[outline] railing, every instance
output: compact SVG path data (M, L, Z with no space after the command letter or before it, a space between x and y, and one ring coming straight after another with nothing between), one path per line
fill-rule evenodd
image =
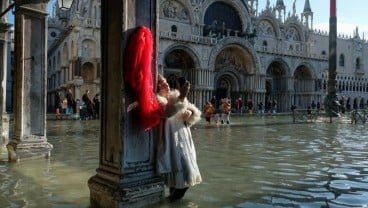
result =
M290 50L281 48L277 48L265 46L255 45L254 48L259 52L271 53L287 55L292 56L304 57L309 58L318 59L322 59L327 60L328 56L327 55L323 55L313 54L300 50Z
M160 31L160 38L164 38L174 40L189 42L202 44L207 45L216 45L218 41L217 40L216 38L206 37L198 35L189 34L179 33L168 31Z
M364 125L368 119L368 110L364 110L362 109L360 110L353 110L351 113L351 123L353 124L357 124L360 120Z
M71 26L76 26L87 27L96 28L100 28L100 20L98 20L90 18L85 18L77 16L74 16L70 19L69 24Z
M318 109L296 109L292 111L293 123L300 122L315 122L318 118L320 116L320 112L322 112Z
M216 45L219 41L220 39L205 36L189 34L167 31L160 31L159 34L160 34L160 38L170 39L171 40L188 42L207 45ZM327 55L323 55L311 54L308 51L304 50L293 50L285 49L285 47L271 47L256 45L254 45L255 50L259 52L272 53L301 57L327 60Z

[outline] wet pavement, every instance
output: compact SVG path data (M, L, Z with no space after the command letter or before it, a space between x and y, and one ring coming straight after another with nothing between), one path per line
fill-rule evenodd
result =
M192 133L196 148L199 167L203 178L203 183L189 189L183 200L173 203L164 201L153 207L267 207L368 207L368 136L366 132L366 124L334 123L299 123L293 124L291 116L256 116L242 117L232 117L230 125L223 125L206 127L203 118L200 124L193 126ZM49 120L48 125L48 140L54 147L49 160L33 160L16 163L0 162L0 207L89 207L89 190L87 184L88 179L95 174L95 170L98 166L99 132L99 121L61 120Z

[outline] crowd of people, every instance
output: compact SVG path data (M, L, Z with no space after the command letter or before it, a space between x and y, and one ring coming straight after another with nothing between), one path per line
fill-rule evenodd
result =
M234 103L232 104L229 98L216 99L216 95L212 97L211 101L207 101L205 105L203 106L203 110L204 116L206 120L206 125L209 126L211 125L211 118L214 117L214 122L216 125L223 124L230 124L230 116L231 112L240 114L243 113L252 114L256 111L259 115L264 113L271 114L276 113L277 105L276 100L270 100L267 102L265 108L262 102L257 103L257 109L254 109L253 100L249 99L245 106L241 98L236 99Z
M55 99L55 111L56 115L71 115L77 118L79 118L85 120L99 119L100 111L100 97L98 93L94 96L92 100L89 97L90 90L86 90L82 97L82 101L78 99L75 99L72 93L72 89L68 89L64 97L61 97L60 92L57 92Z

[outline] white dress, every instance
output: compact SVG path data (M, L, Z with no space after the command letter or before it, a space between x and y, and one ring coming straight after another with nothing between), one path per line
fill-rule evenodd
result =
M178 101L175 96L173 105L169 102L167 111L171 112L168 117L163 119L163 123L158 137L157 152L157 172L164 177L165 183L168 187L183 188L195 185L201 183L202 179L197 165L196 152L191 133L190 126L200 120L201 112L192 104L186 99L182 102ZM182 112L187 109L189 109L194 113L185 123L182 118Z

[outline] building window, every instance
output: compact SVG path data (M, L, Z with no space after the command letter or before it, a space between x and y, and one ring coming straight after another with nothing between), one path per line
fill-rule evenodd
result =
M176 25L172 25L171 28L171 32L177 32L177 26Z
M345 59L343 54L341 54L339 58L339 66L344 67L345 63Z
M264 40L262 45L263 45L264 52L265 51L267 51L267 48L268 44L266 40Z
M355 64L356 70L359 70L360 68L360 58L357 58Z
M56 32L52 31L54 32L51 32L50 36L51 34L51 37L55 38L57 36Z

